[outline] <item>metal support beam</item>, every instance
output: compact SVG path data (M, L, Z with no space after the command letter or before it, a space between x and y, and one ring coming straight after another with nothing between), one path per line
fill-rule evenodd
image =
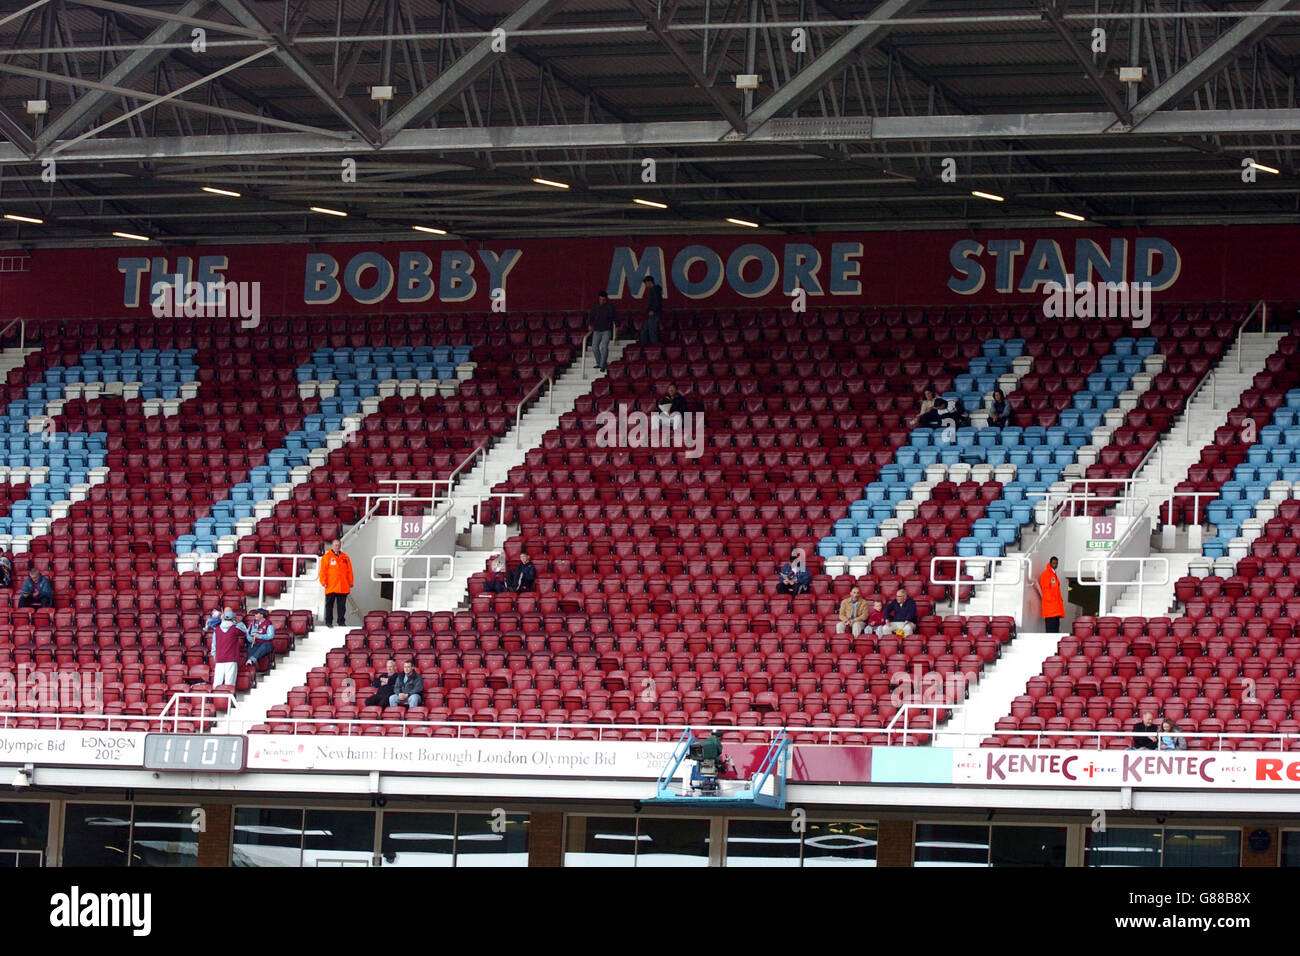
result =
M717 89L714 85L710 84L695 63L694 58L685 51L667 31L668 21L659 19L648 0L629 0L630 4L645 18L650 29L664 47L680 64L697 87L703 92L718 111L732 126L736 131L743 132L747 129L745 122L738 112Z
M818 57L806 65L796 77L755 108L748 118L750 129L756 130L782 112L793 109L818 91L844 64L854 53L886 36L889 30L888 20L906 15L923 5L924 0L884 0L869 16L873 22L855 27L834 42Z
M11 113L0 105L0 134L18 149L30 157L34 157L36 152L36 145L34 139Z
M726 122L705 120L643 123L601 123L537 126L403 130L374 154L542 150L708 146L716 148L729 143L777 143L791 147L801 143L950 141L1107 138L1130 146L1140 139L1138 133L1113 133L1114 115L1108 112L834 118L777 118L742 139ZM356 150L356 144L335 137L303 133L264 133L183 137L111 138L84 141L67 150L62 158L98 162L133 161L198 157L277 156L348 153ZM1140 128L1141 141L1153 137L1300 133L1300 109L1167 110L1152 116ZM28 161L15 146L0 146L0 164Z
M1064 13L1062 0L1044 0L1042 10L1044 19L1063 42L1101 97L1121 121L1132 127L1133 118L1119 92L1108 83L1097 68L1088 52L1082 47L1061 18Z
M1175 106L1182 99L1193 92L1226 64L1244 52L1243 47L1261 38L1281 22L1282 18L1262 15L1292 10L1300 6L1300 0L1264 0L1255 11L1257 15L1241 19L1162 84L1138 102L1133 111L1133 125L1142 124L1157 111Z
M496 38L489 37L480 41L423 90L409 101L385 123L382 129L382 138L385 142L401 131L422 123L452 101L500 58L501 53L493 49L497 42ZM502 30L508 45L511 31L525 29L543 22L567 0L527 0L523 5L500 22L498 29Z
M171 43L181 34L188 35L188 24L181 20L195 17L210 5L210 0L190 0L175 13L176 19L167 20L158 26L144 42L149 48L138 50L128 55L101 80L105 85L113 87L127 87L154 68L167 54L169 50L156 48ZM80 97L66 109L50 120L37 138L37 149L44 149L65 135L75 135L92 123L111 103L115 95L103 90L93 90Z
M378 128L355 103L339 95L325 76L293 45L294 41L275 26L264 21L261 16L248 8L242 0L218 0L222 7L247 28L263 30L275 46L277 58L306 87L324 103L360 137L372 145L378 145L381 139Z

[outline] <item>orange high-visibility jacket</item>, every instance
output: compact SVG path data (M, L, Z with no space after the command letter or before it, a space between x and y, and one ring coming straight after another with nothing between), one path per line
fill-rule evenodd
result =
M1043 571L1039 579L1039 588L1042 593L1042 604L1041 617L1046 618L1064 617L1064 606L1059 577L1049 564Z
M337 554L328 550L321 558L319 572L319 581L324 587L326 594L349 593L353 585L354 578L350 559L343 551Z

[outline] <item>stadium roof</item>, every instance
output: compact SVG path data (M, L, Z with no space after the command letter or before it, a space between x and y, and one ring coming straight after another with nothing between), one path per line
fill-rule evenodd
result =
M736 232L735 218L774 232L1063 225L1060 210L1109 227L1300 221L1294 138L1300 129L1296 92L1300 0L544 0L11 0L0 19L0 214L44 221L0 223L0 242L33 245L103 244L117 230L168 242L409 238L417 225L469 239ZM1141 69L1139 82L1120 81L1119 68ZM758 76L756 89L737 88L743 75Z

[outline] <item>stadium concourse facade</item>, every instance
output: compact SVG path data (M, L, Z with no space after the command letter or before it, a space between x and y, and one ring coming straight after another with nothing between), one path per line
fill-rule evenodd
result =
M20 575L33 566L56 579L54 608L4 608L0 642L11 702L0 726L0 863L16 865L808 865L1279 866L1300 864L1292 611L1281 589L1252 574L1287 542L1258 524L1252 544L1224 529L1283 512L1291 487L1247 501L1244 474L1226 466L1213 491L1169 485L1165 510L1132 510L1146 462L1207 440L1196 399L1211 372L1236 463L1284 460L1295 273L1257 269L1259 250L1232 230L1184 228L1149 233L1095 229L963 234L665 237L630 244L589 240L17 250L3 280L9 453L2 540ZM595 457L580 476L558 455L619 452L581 439L616 398L649 404L674 379L704 415L708 472L688 473L687 449L664 447L649 474ZM682 725L719 728L741 779L757 770L777 734L789 732L777 807L654 798ZM271 659L214 688L201 626L204 610L267 606L281 636ZM626 327L643 321L645 277L666 290L662 344L615 343L606 375L591 368L585 310L604 289ZM1154 298L1147 314L1043 318L1044 295L1071 278L1142 284ZM886 596L900 584L918 599L911 633L837 633L838 604L853 584ZM312 561L339 534L357 570L346 627L324 628ZM419 710L359 706L387 656L412 659L424 676L427 700ZM1117 570L1111 598L1079 595L1107 575L1082 564L1098 544L1106 562L1188 561L1152 600ZM1049 546L1073 581L1061 634L1045 634L1033 585ZM973 422L948 437L911 422L925 380L966 405ZM539 566L535 593L493 593L484 567L494 549L514 562L526 548ZM1133 750L1133 725L1148 706L1174 717L1184 749ZM209 283L255 287L261 314L212 315ZM777 595L776 566L792 545L806 550L811 592ZM994 437L983 405L994 384L1011 394L1015 420ZM1295 229L1269 226L1268 256L1294 262ZM814 437L801 458L777 434L792 427ZM461 436L465 443L430 452L426 435ZM82 700L56 697L69 674L81 681ZM725 523L746 514L756 546ZM776 397L775 405L727 404L728 397ZM883 418L818 419L835 408ZM661 483L681 485L653 514ZM874 375L899 394L863 390ZM1259 606L1215 602L1258 593ZM756 475L731 469L751 453Z

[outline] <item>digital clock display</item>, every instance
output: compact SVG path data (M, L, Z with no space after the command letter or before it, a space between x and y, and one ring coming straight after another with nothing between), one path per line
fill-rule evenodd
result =
M245 769L246 739L241 735L147 734L144 744L144 768L148 770L206 772L240 772Z

